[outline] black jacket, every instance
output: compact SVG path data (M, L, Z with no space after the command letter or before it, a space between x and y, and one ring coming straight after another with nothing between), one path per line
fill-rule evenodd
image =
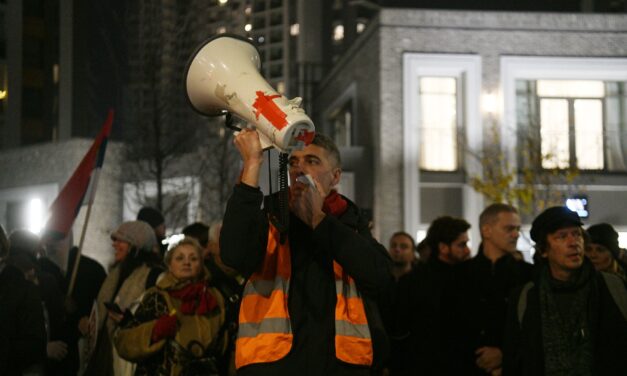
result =
M508 309L505 334L503 371L504 376L518 375L523 376L544 376L544 359L541 316L540 311L539 282L536 276L533 286L527 291L526 308L520 324L518 316L518 305L523 287L517 289L512 295ZM588 311L593 313L591 332L593 337L593 369L594 375L602 376L627 375L627 323L610 293L601 273L596 271L588 283L593 283Z
M441 261L436 257L432 257L425 263L418 264L414 269L399 280L394 303L394 322L391 326L391 335L393 339L392 358L390 362L390 369L393 375L461 375L458 371L459 361L455 357L458 352L459 334L456 324L464 313L457 308L457 298L459 265L450 265Z
M531 278L532 265L516 259L509 253L501 257L493 264L484 254L481 248L475 257L465 262L461 266L459 281L459 301L458 306L466 312L458 321L460 334L460 352L459 357L464 375L486 375L485 371L476 365L476 357L475 352L478 348L486 346L496 347L502 350L504 330L508 299L515 288L528 282Z
M43 364L46 356L46 338L42 302L36 287L31 283L25 280L21 271L8 264L0 273L0 375L21 375L23 370L36 364Z
M288 307L294 335L292 349L286 357L275 362L249 365L239 370L239 375L343 375L348 374L369 375L370 369L345 364L336 359L334 344L335 326L334 322L336 297L333 262L337 261L355 281L362 294L374 347L376 361L384 357L387 350L386 336L377 306L377 299L386 293L392 284L391 262L384 247L371 237L366 221L360 216L357 206L349 202L348 210L338 218L327 215L313 231L291 213L289 232L292 271L289 290ZM265 254L269 225L267 214L260 209L263 197L259 189L240 184L235 187L227 206L220 238L222 262L248 277L259 267Z

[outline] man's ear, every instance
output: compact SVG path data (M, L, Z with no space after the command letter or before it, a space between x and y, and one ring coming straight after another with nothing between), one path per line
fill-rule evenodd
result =
M332 170L332 176L331 187L334 187L338 185L340 181L342 169L338 167L337 167Z
M484 224L484 225L480 227L480 234L482 239L490 238L492 230L492 226L488 224Z

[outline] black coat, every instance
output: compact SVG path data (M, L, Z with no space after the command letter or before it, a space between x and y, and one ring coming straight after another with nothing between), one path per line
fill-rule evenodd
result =
M390 325L392 339L392 358L389 365L392 375L459 375L459 362L455 357L458 352L459 334L456 324L464 313L456 308L457 300L459 265L450 265L442 262L436 257L432 257L425 263L418 264L412 271L401 278L398 283L393 310L394 323Z
M8 264L0 273L0 375L21 375L23 370L35 364L43 364L46 357L46 333L45 329L42 302L37 289L33 284L25 280L22 271Z
M393 282L391 271L391 262L384 247L371 237L366 221L360 216L357 206L349 202L349 207L338 219L328 214L313 231L292 213L288 236L290 244L292 270L289 290L288 307L294 335L292 349L286 357L275 362L249 365L239 370L238 375L370 375L370 369L345 364L336 359L334 342L336 293L332 262L337 261L355 281L362 294L375 354L375 361L385 357L387 342L376 300L389 289ZM248 277L259 267L265 255L269 224L267 214L260 209L263 196L259 189L240 184L235 187L227 206L220 238L222 262Z
M544 376L544 358L542 334L542 326L540 310L539 283L535 277L533 287L528 290L526 308L523 316L521 325L518 318L518 304L521 293L522 287L513 292L508 308L505 336L503 376ZM591 328L593 343L593 369L594 375L603 376L617 376L627 374L627 323L610 293L606 284L600 272L596 272L589 282L593 284L590 301L597 306L587 308L591 312L595 312Z
M475 352L478 348L486 346L502 349L508 299L515 288L528 282L531 278L532 265L516 259L509 253L501 257L493 264L480 249L476 256L462 264L458 280L459 286L459 300L458 305L464 312L458 323L460 334L460 354L458 355L464 375L486 375L487 373L477 366Z

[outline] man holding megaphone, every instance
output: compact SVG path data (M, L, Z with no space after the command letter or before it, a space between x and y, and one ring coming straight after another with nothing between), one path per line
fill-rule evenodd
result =
M387 356L388 346L380 315L376 303L393 283L390 260L384 247L371 237L367 222L356 205L332 188L340 182L341 162L338 149L328 137L318 134L302 150L292 150L289 156L289 227L281 232L270 218L276 214L272 205L266 204L262 210L263 195L259 187L259 174L263 159L263 150L257 130L245 129L236 136L234 141L244 162L241 180L235 187L228 202L221 233L221 256L225 264L236 269L248 278L244 291L239 316L239 328L236 344L236 366L239 375L370 375L371 370Z

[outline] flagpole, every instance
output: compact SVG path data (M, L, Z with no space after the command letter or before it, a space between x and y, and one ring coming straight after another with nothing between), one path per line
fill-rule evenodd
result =
M71 277L67 292L67 297L71 297L75 283L83 247L86 234L87 227L89 220L97 188L101 170L96 168L93 182L91 196L88 205L86 214L81 233L78 250L77 250Z

